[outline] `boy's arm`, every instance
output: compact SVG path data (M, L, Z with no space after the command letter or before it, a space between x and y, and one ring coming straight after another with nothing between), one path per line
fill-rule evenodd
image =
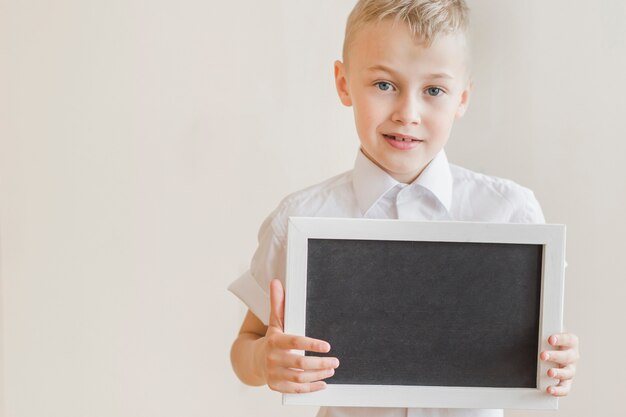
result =
M267 327L249 310L243 322L238 336L232 345L231 358L233 369L241 381L249 385L261 385L266 384L273 390L285 393L300 393L316 391L325 388L325 383L321 380L332 376L339 362L336 358L327 357L304 356L291 353L291 349L324 353L330 351L330 346L327 342L303 336L289 335L285 334L283 325L284 313L284 291L279 280L272 280L270 287L271 310L269 323Z
M231 349L231 363L236 374L242 382L248 385L258 386L266 383L264 378L260 372L260 367L256 364L258 360L255 353L259 351L259 347L260 341L266 333L268 327L263 324L249 309L241 327L238 336L234 342Z

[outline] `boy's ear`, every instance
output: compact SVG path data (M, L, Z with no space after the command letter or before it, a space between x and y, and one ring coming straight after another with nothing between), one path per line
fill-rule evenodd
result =
M473 88L473 81L470 79L461 95L461 99L455 116L458 118L462 117L465 113L469 104L471 92Z
M337 60L334 64L334 71L335 81L337 92L342 103L346 106L352 106L352 101L349 92L345 66L341 61Z

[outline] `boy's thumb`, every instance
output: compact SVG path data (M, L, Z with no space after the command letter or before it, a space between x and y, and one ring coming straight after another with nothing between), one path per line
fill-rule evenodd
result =
M279 280L273 279L270 283L270 306L271 304L269 323L270 326L277 327L282 331L284 330L283 322L284 316L284 308L285 294L283 289L282 284Z

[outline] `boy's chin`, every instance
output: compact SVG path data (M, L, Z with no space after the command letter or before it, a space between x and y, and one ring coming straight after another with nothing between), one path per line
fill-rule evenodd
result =
M367 157L374 163L395 179L401 182L409 183L417 177L434 156L430 158L422 152L408 152L402 155L397 155L381 152L377 154L371 155L362 147L361 148Z

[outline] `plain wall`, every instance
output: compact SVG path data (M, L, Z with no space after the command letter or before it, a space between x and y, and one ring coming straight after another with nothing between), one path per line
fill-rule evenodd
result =
M4 0L0 2L0 185L1 371L0 410L5 417L268 416L313 416L315 408L282 407L278 393L242 385L230 369L229 351L246 309L225 287L246 269L256 246L257 228L284 195L352 168L358 147L351 110L341 106L334 90L331 65L340 55L344 22L354 1L166 1ZM626 139L623 114L626 107L626 3L618 0L600 2L471 0L475 89L469 111L455 128L446 151L451 162L492 175L510 178L534 190L549 222L568 225L565 328L580 335L582 356L573 389L557 412L507 411L506 416L623 416L626 366L621 356L626 342L623 323L625 282L622 262L626 227Z

